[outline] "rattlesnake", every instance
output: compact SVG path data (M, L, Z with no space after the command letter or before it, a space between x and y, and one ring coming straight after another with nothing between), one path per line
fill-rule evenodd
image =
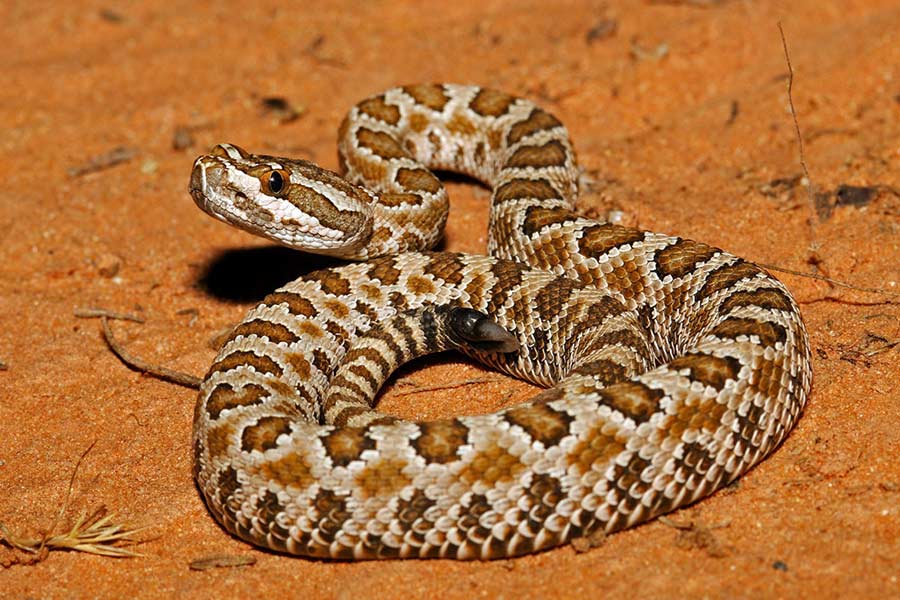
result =
M339 128L339 151L344 178L304 161L249 154L235 145L221 145L195 161L189 190L197 204L212 215L279 242L313 252L367 260L306 275L266 297L234 330L203 381L194 416L193 457L195 479L212 514L226 529L255 544L291 554L352 559L398 557L499 558L546 549L582 536L624 529L708 495L749 470L784 439L803 409L812 382L808 339L795 302L782 284L753 264L702 243L583 218L573 212L578 173L567 131L557 119L525 99L478 87L443 84L395 88L356 104ZM504 372L549 388L527 403L491 414L415 423L376 412L368 406L381 384L398 365L416 356L455 347ZM425 251L438 241L448 211L445 190L429 169L448 169L473 176L493 188L487 256Z

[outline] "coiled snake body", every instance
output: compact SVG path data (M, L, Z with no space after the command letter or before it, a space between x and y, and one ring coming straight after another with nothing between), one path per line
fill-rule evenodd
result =
M499 558L546 549L595 532L621 530L706 496L746 472L785 439L806 402L811 380L808 338L794 301L783 285L753 264L702 243L586 219L573 212L578 172L567 132L557 119L528 101L487 89L445 84L395 88L356 105L340 127L339 147L344 179L304 161L249 154L235 146L221 145L195 162L190 189L197 204L214 216L279 242L310 251L368 260L312 273L271 294L236 327L206 375L194 413L194 475L209 508L226 529L255 544L292 554L351 559L398 557ZM549 388L525 404L490 414L416 424L373 411L371 402L381 384L403 361L447 348L457 348L498 369ZM446 193L429 168L459 170L492 187L488 256L423 252L439 239L447 211Z

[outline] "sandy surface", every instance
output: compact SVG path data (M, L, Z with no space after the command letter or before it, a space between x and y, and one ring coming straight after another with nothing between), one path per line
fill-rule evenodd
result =
M0 522L29 535L49 528L64 499L76 459L87 449L64 521L103 504L131 524L149 526L142 558L117 560L76 553L52 553L38 564L22 565L23 556L0 547L0 589L15 598L151 596L240 597L599 597L641 593L647 597L900 597L900 346L900 299L782 274L801 304L814 347L815 389L798 428L777 452L733 487L672 516L673 521L698 525L687 533L658 521L611 537L586 554L567 547L517 560L464 564L440 560L335 565L260 552L228 536L208 515L190 479L189 438L194 392L131 372L109 353L95 320L76 319L75 308L96 307L141 314L145 324L116 321L114 330L132 352L177 369L203 374L214 356L209 342L266 292L322 261L284 251L214 221L196 209L186 191L193 156L225 140L258 152L297 155L335 168L335 130L346 108L367 95L401 83L445 80L489 85L536 99L567 123L592 185L580 203L585 211L623 210L628 223L712 243L752 260L829 276L861 286L900 290L900 7L896 1L563 2L479 0L428 11L429 3L263 2L251 9L247 3L38 3L7 1L0 8L3 58L0 106L0 362ZM448 356L405 370L383 397L383 409L413 418L484 411L527 398L533 389ZM483 251L487 192L455 182L446 249ZM813 229L786 94L787 72L776 23L784 21L795 72L794 93L809 169L821 197ZM216 553L255 557L255 566L194 572L189 562ZM71 171L121 146L127 161L77 176ZM292 120L261 107L266 97L282 97L301 114ZM444 391L415 390L437 383L461 384Z

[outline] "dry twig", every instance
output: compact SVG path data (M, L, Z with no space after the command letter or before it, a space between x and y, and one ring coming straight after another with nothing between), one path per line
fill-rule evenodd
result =
M166 381L198 390L203 379L195 376L159 365L155 365L132 355L125 350L114 337L109 325L106 315L101 317L104 339L114 354L126 365L141 372Z
M900 292L895 292L881 288L866 287L858 286L818 274L803 272L767 263L757 262L755 264L767 269L778 271L801 277L824 281L835 286L862 292L877 293L893 297L900 297Z
M227 568L249 566L256 564L257 560L254 556L218 554L214 554L203 558L192 561L189 565L190 570L200 571L218 568Z
M74 316L78 318L91 318L106 317L112 319L126 320L139 323L144 323L145 319L139 316L127 313L121 313L99 308L76 308L74 311Z
M792 92L794 73L792 67L785 34L781 23L779 20L778 27L781 37L785 57L788 69L788 77L787 92L790 110L794 125L798 143L800 163L806 179L808 199L811 215L809 223L813 236L813 241L815 241L816 209L813 183L809 172L805 158L803 140L797 115L793 100Z
M504 380L500 377L478 377L463 380L453 381L445 383L425 386L420 386L413 381L407 380L401 380L397 381L397 385L407 386L411 386L411 389L407 389L396 392L397 395L409 395L424 392L453 389L485 383Z
M127 161L133 158L137 153L136 149L123 146L119 146L104 154L91 158L82 165L69 168L67 173L71 177L76 177L106 169Z

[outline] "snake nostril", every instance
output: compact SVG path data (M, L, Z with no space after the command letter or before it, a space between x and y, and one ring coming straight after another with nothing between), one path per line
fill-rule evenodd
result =
M196 164L192 171L190 179L189 189L192 194L196 192L202 192L204 180L203 172L203 168L200 164Z

